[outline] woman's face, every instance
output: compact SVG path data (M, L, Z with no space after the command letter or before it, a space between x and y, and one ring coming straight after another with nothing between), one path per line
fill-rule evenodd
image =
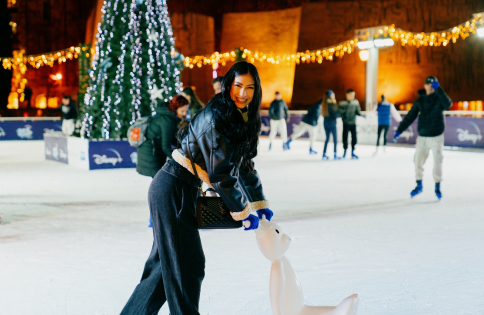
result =
M176 116L181 119L182 118L186 116L189 106L190 105L187 105L177 108L176 112Z
M187 94L183 92L181 92L181 95L187 99L190 105L191 102L191 98L190 95Z
M69 99L63 98L62 100L62 104L67 105L69 105Z
M336 99L335 98L335 94L333 93L330 94L330 100L331 98L334 102Z
M255 84L254 80L250 74L244 74L236 76L233 82L230 90L230 94L231 98L234 102L238 108L242 109L246 107L252 100L254 95L255 89Z

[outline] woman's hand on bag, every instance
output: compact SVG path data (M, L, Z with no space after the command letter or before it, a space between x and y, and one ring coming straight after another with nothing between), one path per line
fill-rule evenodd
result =
M247 218L243 220L244 222L244 229L245 231L250 230L254 230L258 228L259 224L259 219L257 216L250 214Z
M269 210L271 209L266 208L266 209L257 210L256 212L257 212L259 219L263 219L264 217L269 221L271 221L271 219L273 216L273 211Z

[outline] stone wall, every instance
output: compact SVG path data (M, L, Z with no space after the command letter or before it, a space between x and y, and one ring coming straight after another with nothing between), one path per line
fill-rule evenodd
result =
M234 13L224 14L221 47L221 52L231 51L236 47L243 47L253 51L257 50L263 52L286 53L295 53L297 49L301 12L300 8L283 10L262 12ZM263 94L263 105L266 106L273 100L275 91L280 91L284 99L289 105L292 99L295 68L295 62L288 65L275 65L256 62L255 65L258 69L262 84ZM223 68L223 73L228 70L230 64Z
M374 26L395 24L397 28L418 32L422 31L427 32L447 29L472 18L472 14L484 11L484 2L475 0L457 3L455 1L445 0L438 2L412 0L408 1L388 0L390 1L330 1L322 3L307 3L302 6L298 51L318 49L352 38L356 29ZM484 99L484 93L482 89L484 73L484 40L475 35L444 47L426 47L416 48L396 46L380 50L378 89L378 94L385 93L390 101L397 103L412 102L416 97L416 91L422 87L425 76L435 75L453 100L459 101ZM315 101L328 89L335 90L338 100L344 97L344 90L352 87L363 105L365 97L365 64L358 59L357 52L331 62L325 61L321 64L304 64L296 67L293 100L294 107L305 107Z
M175 39L175 49L185 56L202 55L210 55L214 52L215 46L215 40L214 21L212 17L193 13L175 13L171 13L171 21ZM182 72L181 78L184 86L191 86L196 88L196 92L200 99L205 103L213 96L212 79L212 69L208 65L203 67L190 69L186 68Z

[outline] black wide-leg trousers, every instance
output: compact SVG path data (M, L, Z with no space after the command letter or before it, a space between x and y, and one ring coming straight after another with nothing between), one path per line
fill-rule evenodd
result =
M145 265L141 280L135 289L121 313L123 315L151 315L156 314L167 300L171 315L186 315L199 314L198 308L202 281L204 277L205 259L198 230L196 218L196 201L199 194L199 180L187 170L171 159L163 167L154 178L149 190L149 204L153 227L154 240L152 250Z

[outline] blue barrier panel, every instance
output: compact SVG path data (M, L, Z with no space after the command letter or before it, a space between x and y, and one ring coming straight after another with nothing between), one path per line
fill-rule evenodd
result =
M50 160L63 163L68 165L68 151L67 138L63 136L55 137L57 136L50 136L45 138L45 156L46 160Z
M444 133L444 146L451 146L473 148L484 148L484 141L483 137L484 127L484 118L458 117L450 117L446 116L445 121L446 125ZM417 128L418 124L418 119L408 128L402 134L398 139L398 143L415 144L418 136L418 132ZM393 141L393 137L398 127L398 123L392 120L392 125L388 133L387 140L392 143Z
M62 131L62 123L60 120L54 121L36 121L28 120L26 121L0 121L0 140L43 140L43 134L56 131Z
M130 146L128 141L89 141L89 170L98 169L127 168L132 168L136 167L137 159L137 148Z
M290 119L289 123L287 123L287 133L289 137L293 132L296 126L299 125L303 117L301 116L291 116ZM262 122L261 131L261 135L266 136L268 136L270 132L270 120L269 116L262 116L261 118ZM301 137L305 138L309 137L308 133L306 131Z

